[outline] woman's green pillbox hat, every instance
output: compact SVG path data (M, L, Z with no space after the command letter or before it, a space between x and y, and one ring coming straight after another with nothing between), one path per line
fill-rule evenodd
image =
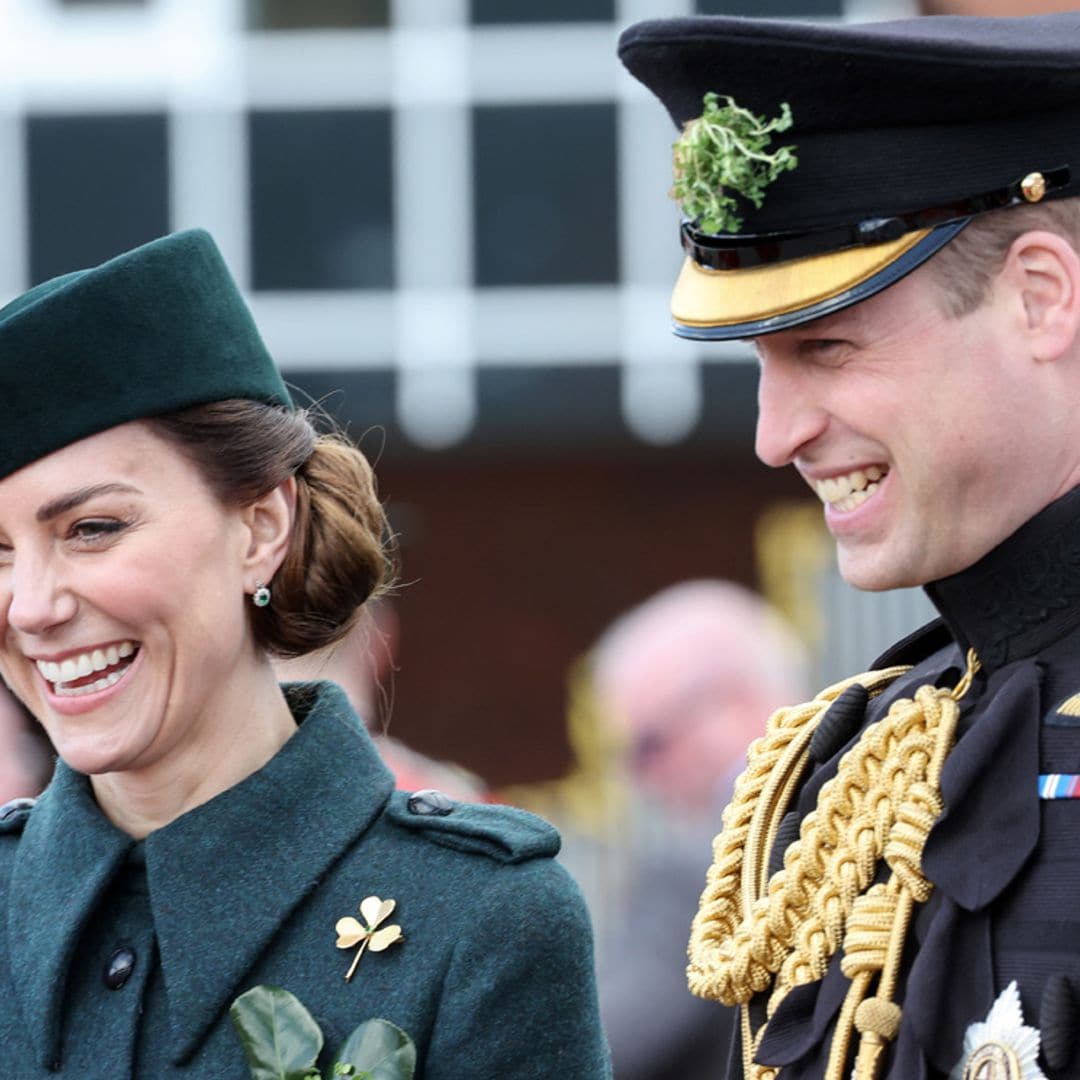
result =
M90 269L74 272L42 283L0 309L0 476L5 476L68 444L123 423L216 401L239 397L292 408L290 396L212 237L203 230L189 230L158 239Z

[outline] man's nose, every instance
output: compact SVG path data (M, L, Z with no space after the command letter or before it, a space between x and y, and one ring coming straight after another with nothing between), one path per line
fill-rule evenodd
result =
M822 405L813 398L811 383L803 366L796 357L773 358L763 357L760 364L758 395L758 416L755 441L755 451L760 460L773 468L788 465L795 459L802 447L816 439L827 427L828 417Z

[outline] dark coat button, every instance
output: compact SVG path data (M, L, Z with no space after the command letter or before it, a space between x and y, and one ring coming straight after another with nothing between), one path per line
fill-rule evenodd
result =
M423 816L446 816L452 813L455 805L454 801L444 793L435 789L425 789L414 793L409 797L407 805L410 813Z
M123 946L115 951L111 957L104 972L103 979L106 987L112 990L118 990L124 986L130 977L136 965L136 955L133 949L127 946Z
M22 797L13 799L0 806L0 821L5 821L15 816L29 813L36 803L36 798Z
M1065 1072L1073 1056L1077 1040L1078 1015L1077 1002L1068 977L1061 973L1055 973L1048 978L1043 990L1039 1018L1043 1056L1047 1064L1056 1072Z

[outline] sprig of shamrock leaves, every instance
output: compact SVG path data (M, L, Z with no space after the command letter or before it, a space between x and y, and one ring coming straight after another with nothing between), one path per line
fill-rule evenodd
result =
M742 225L738 202L732 193L737 193L759 209L762 204L767 186L784 172L795 168L798 163L794 146L786 146L767 152L773 133L788 130L793 122L789 103L782 103L780 115L768 121L737 105L731 97L720 98L715 92L704 94L702 115L686 123L682 134L673 145L675 183L670 194L682 207L685 214L707 233L737 233Z
M260 984L239 996L232 1004L230 1014L240 1036L253 1080L324 1080L316 1063L324 1044L323 1033L309 1011L293 994L280 988ZM338 1053L330 1074L332 1078L349 1077L353 1080L413 1080L417 1051L409 1035L386 1020L377 1018L366 1021L355 1029Z

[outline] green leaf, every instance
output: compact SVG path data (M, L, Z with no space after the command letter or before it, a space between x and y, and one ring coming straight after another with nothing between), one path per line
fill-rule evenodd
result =
M766 120L737 105L733 99L710 92L704 95L702 116L686 123L683 133L673 146L674 184L670 194L681 204L684 213L707 233L737 233L742 224L737 194L759 209L765 197L765 189L784 172L796 168L798 163L794 146L780 147L770 153L767 149L774 133L788 130L793 123L790 106L783 102L779 117Z
M232 1004L230 1013L243 1045L253 1080L309 1080L313 1076L317 1077L316 1063L324 1041L321 1029L303 1004L290 992L276 987L259 985L239 996Z
M384 1019L374 1018L365 1022L355 1029L339 1052L335 1068L339 1065L353 1065L357 1075L372 1080L412 1080L415 1071L416 1057L415 1045L407 1033Z

